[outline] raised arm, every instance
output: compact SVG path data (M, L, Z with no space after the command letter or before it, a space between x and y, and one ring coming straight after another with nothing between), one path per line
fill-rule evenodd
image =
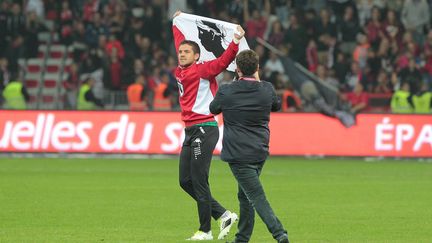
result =
M237 30L234 34L233 40L228 47L222 54L221 56L213 60L203 63L200 69L201 73L200 76L204 78L208 78L216 76L226 69L235 58L237 54L239 47L239 43L241 39L244 36L245 32L242 27L238 24Z
M178 53L178 49L180 44L185 38L184 36L174 23L174 20L173 22L172 29L174 40L175 48L177 53ZM182 13L181 11L176 11L173 16L173 19Z

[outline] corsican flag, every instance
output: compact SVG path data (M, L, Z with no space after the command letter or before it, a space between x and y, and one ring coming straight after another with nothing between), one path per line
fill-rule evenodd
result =
M228 46L232 40L237 25L235 24L210 18L190 14L182 13L173 19L173 23L184 36L185 39L197 42L200 47L201 53L199 62L212 60L220 56ZM242 38L239 45L239 52L246 49L250 49L245 38ZM234 61L228 66L227 70L234 71L236 67Z

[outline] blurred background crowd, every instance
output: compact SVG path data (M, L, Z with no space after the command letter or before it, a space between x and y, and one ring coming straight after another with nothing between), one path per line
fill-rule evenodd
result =
M177 85L173 73L177 63L171 30L171 17L176 10L241 24L246 31L246 37L250 47L260 55L261 78L273 83L284 104L283 112L302 112L302 99L293 89L279 55L266 49L261 39L278 49L283 56L288 56L339 92L340 98L349 102L353 112L431 113L432 55L431 1L423 0L211 0L17 0L2 0L0 8L0 89L3 94L1 102L4 108L31 109L117 109L148 110L179 110ZM220 84L232 82L232 73L225 72L218 77ZM22 96L27 104L13 104L17 96Z

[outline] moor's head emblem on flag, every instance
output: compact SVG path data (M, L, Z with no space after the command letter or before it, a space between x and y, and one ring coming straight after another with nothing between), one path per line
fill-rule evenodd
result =
M226 31L224 27L220 25L208 21L202 20L197 20L196 23L198 30L198 36L202 44L207 51L213 53L215 57L219 57L223 53L225 49L222 44L224 42L226 47L230 42L225 39L226 35Z

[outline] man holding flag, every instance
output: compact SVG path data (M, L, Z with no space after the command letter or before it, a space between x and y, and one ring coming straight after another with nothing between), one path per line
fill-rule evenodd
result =
M200 58L201 52L199 44L194 41L185 39L186 33L197 32L196 38L209 40L206 36L212 35L214 40L221 36L220 40L225 40L225 30L220 30L217 25L208 20L198 23L199 20L191 21L192 25L186 27L182 24L183 16L191 17L192 15L184 14L179 11L174 14L173 33L179 64L175 71L180 96L179 98L182 116L185 126L185 138L180 155L179 172L179 178L180 186L197 202L200 225L198 230L189 240L212 240L211 223L211 216L220 222L220 231L218 239L222 239L228 234L231 227L238 218L236 214L227 210L214 199L211 194L208 181L210 165L213 151L219 138L219 130L213 114L209 110L209 105L213 99L218 87L215 77L227 68L235 58L239 48L239 44L245 33L241 26L237 25L233 35L232 41L221 55L210 61L197 63ZM206 43L206 49L211 43ZM215 43L222 46L222 43ZM216 49L208 48L210 50Z

